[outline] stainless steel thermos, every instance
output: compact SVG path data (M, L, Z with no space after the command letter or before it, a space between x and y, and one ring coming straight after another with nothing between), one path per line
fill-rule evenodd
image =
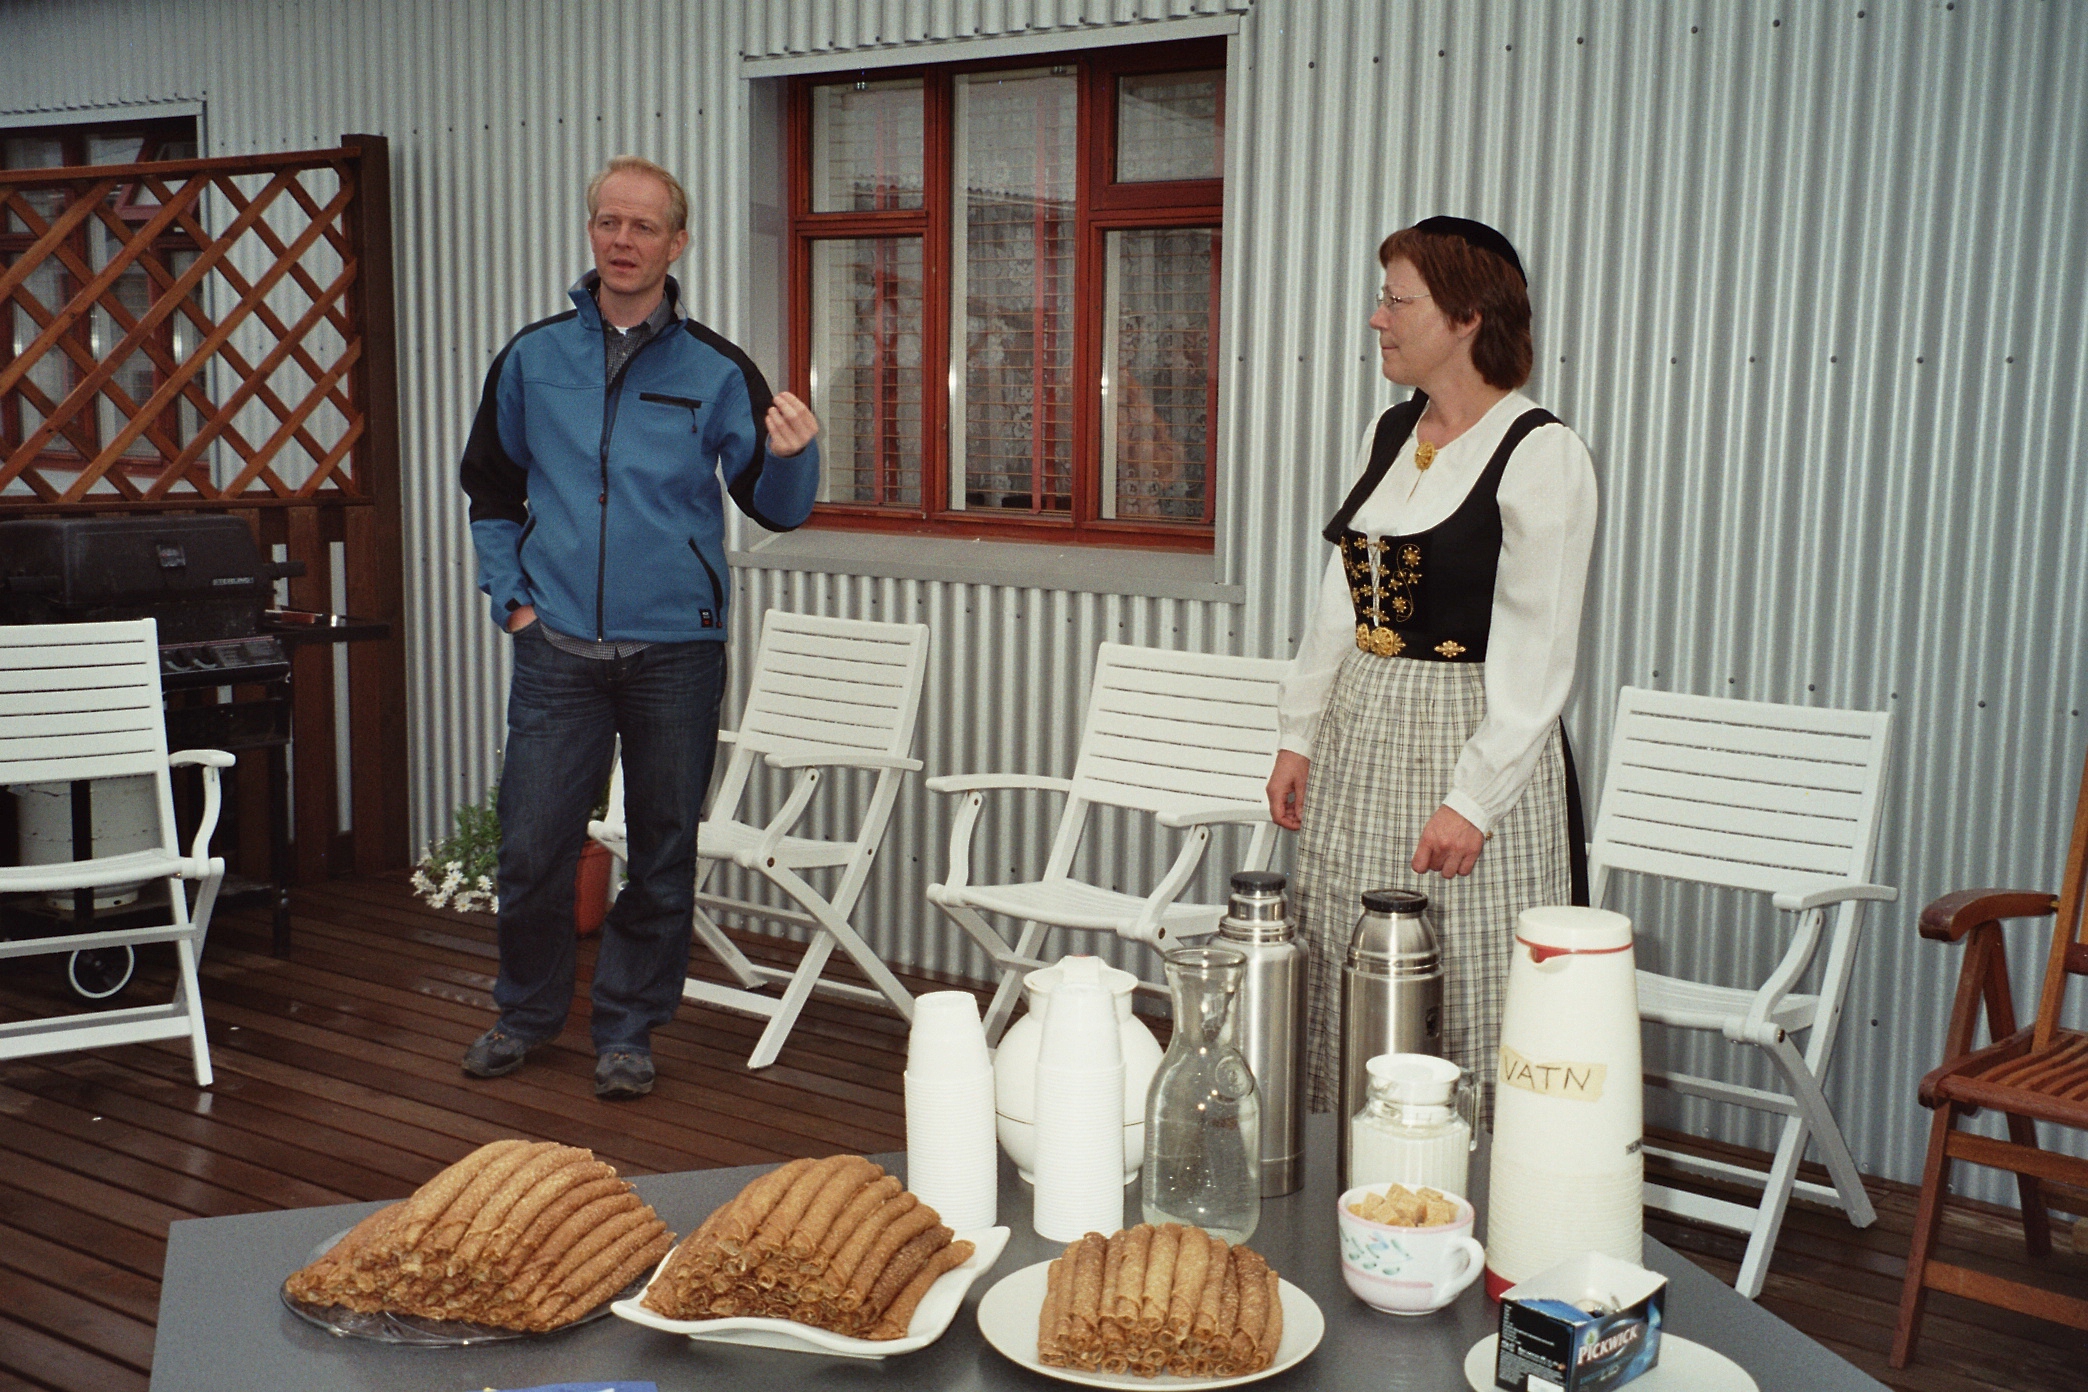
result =
M1362 893L1363 911L1353 930L1342 977L1338 1171L1343 1192L1350 1187L1351 1125L1368 1099L1368 1061L1375 1056L1394 1053L1442 1054L1443 969L1438 941L1425 894L1397 889L1376 889Z
M1295 1192L1302 1180L1304 1038L1306 969L1305 946L1296 940L1286 914L1285 877L1278 873L1245 871L1233 874L1228 912L1219 925L1217 941L1247 957L1246 973L1235 1004L1234 1041L1249 1064L1260 1096L1261 1134L1261 1194L1265 1199Z

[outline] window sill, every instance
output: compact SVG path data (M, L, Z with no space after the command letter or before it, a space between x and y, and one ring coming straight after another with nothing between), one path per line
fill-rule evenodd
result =
M748 548L727 553L734 567L795 571L821 571L864 576L1243 604L1244 586L1217 582L1215 556L1208 554L929 537L809 528L790 533L767 535Z

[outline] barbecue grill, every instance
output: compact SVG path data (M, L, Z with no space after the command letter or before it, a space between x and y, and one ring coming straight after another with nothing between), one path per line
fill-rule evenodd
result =
M264 560L247 524L235 515L193 513L138 516L37 517L0 520L0 624L95 622L150 617L157 622L169 748L267 749L274 797L271 877L276 883L279 945L287 942L286 894L287 864L282 750L290 737L289 654L267 619L277 578L304 574L303 562ZM126 947L74 954L67 975L76 993L94 998L115 994L127 982L134 960ZM74 858L94 853L90 785L75 784L73 790ZM67 931L77 931L97 914L91 893L75 904ZM240 688L234 700L210 700L201 694L214 688Z

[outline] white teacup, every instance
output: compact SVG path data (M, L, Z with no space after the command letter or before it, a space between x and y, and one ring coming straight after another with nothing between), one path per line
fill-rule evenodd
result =
M1428 1227L1393 1226L1366 1220L1350 1210L1368 1195L1383 1195L1390 1184L1357 1187L1340 1196L1338 1214L1342 1275L1352 1293L1376 1310L1403 1315L1423 1315L1448 1305L1483 1272L1485 1259L1484 1247L1470 1236L1475 1217L1472 1205L1459 1195L1445 1195L1456 1207L1458 1215L1449 1222Z

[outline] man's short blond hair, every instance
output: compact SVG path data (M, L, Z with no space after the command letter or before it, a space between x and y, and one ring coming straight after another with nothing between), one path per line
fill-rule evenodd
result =
M670 233L686 229L688 210L688 198L683 187L673 174L658 164L639 156L621 155L610 159L588 184L586 192L586 204L590 220L599 210L600 190L606 179L615 174L625 172L643 173L660 181L668 191L669 199Z

